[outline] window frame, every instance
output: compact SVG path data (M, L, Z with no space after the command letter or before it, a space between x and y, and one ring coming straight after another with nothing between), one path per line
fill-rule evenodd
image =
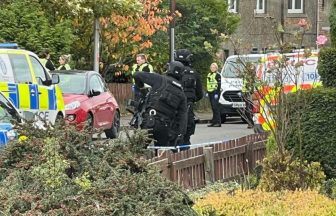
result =
M89 91L93 90L95 91L99 91L101 93L105 92L104 91L104 87L101 82L100 79L100 77L96 75L92 75L91 77L90 75L89 82ZM99 85L102 91L95 89L92 88L92 79L97 79Z
M238 7L237 1L239 0L229 0L227 1L228 5L228 11L232 13L238 13L238 10L237 5ZM230 7L233 6L233 8Z
M43 79L42 77L40 77L42 80L42 84L46 83L46 81L50 80L50 78L44 68L39 60L33 56L29 55L29 59L32 65L35 78L37 79L38 78L36 72L33 61L34 61L41 67L44 74L44 75Z
M8 53L9 58L12 68L14 79L15 82L18 83L33 83L33 79L31 70L29 66L29 60L25 54L14 54L10 53L9 55ZM25 64L26 68L27 71L25 71L27 76L24 78L28 78L29 76L30 80L29 81L27 80L22 81L18 78L20 74L25 72L17 70L21 68L16 68L16 62L14 61L15 57L19 57L25 60L26 66ZM21 72L19 73L17 72Z
M291 14L296 14L294 13L298 14L302 14L303 13L304 1L302 0L291 0L292 2L291 9L289 8L290 4L289 6L289 0L288 3L288 13ZM296 1L300 1L301 4L300 9L295 8L295 5Z
M262 9L259 9L260 3L259 5L260 1L261 0L259 0L256 0L256 8L255 10L256 14L265 14L266 12L266 0L262 0L261 1L262 1Z

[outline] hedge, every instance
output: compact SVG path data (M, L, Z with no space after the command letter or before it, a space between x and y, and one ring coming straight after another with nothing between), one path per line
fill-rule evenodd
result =
M302 105L300 109L293 109L290 113L290 117L292 120L293 128L298 128L298 122L294 122L297 117L297 113L300 112L300 117L301 131L296 130L298 129L291 130L287 138L287 144L290 149L294 149L297 156L302 156L304 160L320 162L328 178L336 177L336 120L336 89L332 88L317 88L312 90L300 92L302 96L301 101ZM302 141L302 155L300 154L299 142L300 138ZM292 100L297 104L299 101ZM293 107L298 107L294 105Z
M206 216L215 215L239 215L243 216L256 215L294 215L298 216L313 215L334 215L336 211L336 202L320 194L316 191L296 191L292 192L288 191L274 192L263 192L259 190L252 190L244 191L238 190L234 192L235 193L224 191L216 193L211 193L195 201L196 202L194 208L199 215L208 215Z
M321 80L323 84L323 86L328 87L336 87L336 48L325 48L321 50L319 54L318 67L318 72L321 77Z

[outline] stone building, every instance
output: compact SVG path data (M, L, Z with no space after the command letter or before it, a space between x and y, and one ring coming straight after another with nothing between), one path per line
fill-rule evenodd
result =
M240 24L234 36L235 40L233 43L232 41L225 43L223 49L224 53L224 57L235 53L235 50L241 54L250 53L252 49L255 52L262 52L263 48L268 48L274 46L279 47L279 39L286 43L293 44L296 48L300 48L300 44L305 47L313 48L317 48L316 43L316 36L322 34L328 36L330 30L328 19L329 13L333 0L224 0L228 1L229 11L233 13L237 13L241 18ZM305 33L302 43L295 37L295 33L300 29L298 23L301 19L306 19L309 25L309 28ZM281 25L283 28L284 32L276 35L276 29L280 28ZM239 38L239 45L236 44Z

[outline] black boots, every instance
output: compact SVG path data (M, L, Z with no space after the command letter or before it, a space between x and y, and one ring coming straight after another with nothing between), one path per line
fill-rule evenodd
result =
M216 124L212 123L206 126L211 127L221 127L221 124L219 123L214 123Z

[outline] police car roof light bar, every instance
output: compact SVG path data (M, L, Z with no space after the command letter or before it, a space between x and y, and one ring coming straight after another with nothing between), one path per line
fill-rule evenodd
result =
M16 43L0 43L0 48L14 49L18 49L18 44Z

